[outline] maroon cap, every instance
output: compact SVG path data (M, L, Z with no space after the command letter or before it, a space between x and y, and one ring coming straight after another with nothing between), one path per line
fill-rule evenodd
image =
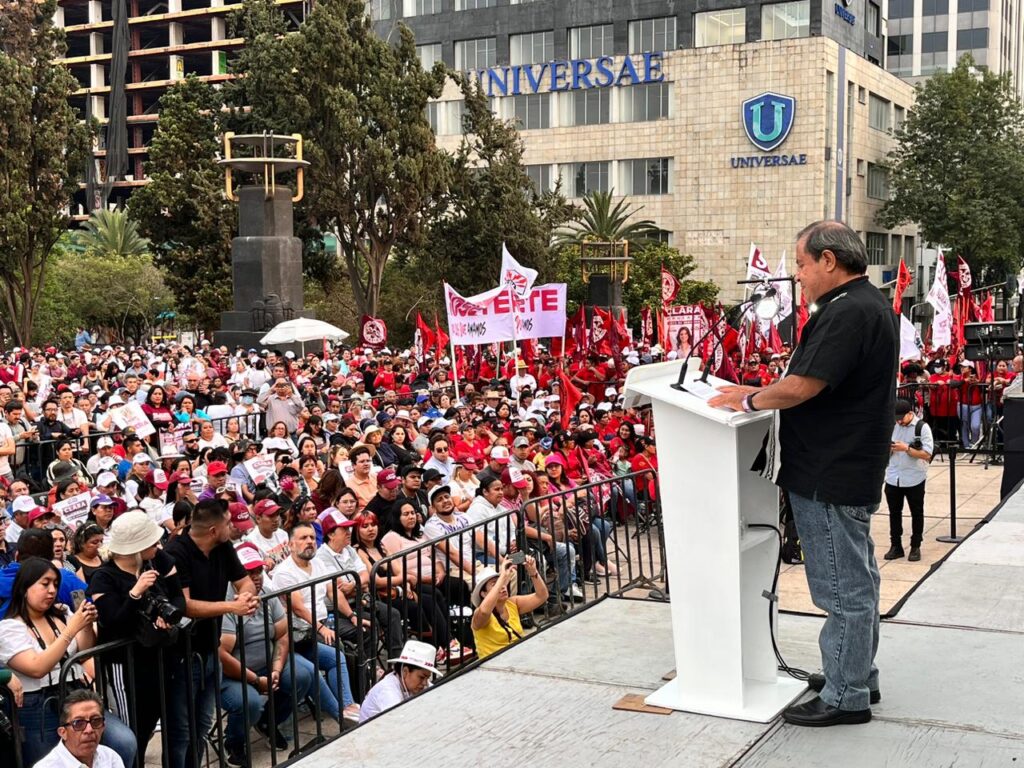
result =
M212 477L216 475L227 474L228 468L224 462L216 461L208 463L207 467L207 476Z
M401 483L400 479L393 468L389 467L380 471L377 476L377 485L389 489L396 489Z
M233 502L229 504L229 512L232 525L242 532L246 532L253 529L254 524L248 508L246 504L239 502Z
M236 552L243 567L247 570L255 570L265 566L263 558L258 548L250 542L242 542L236 546Z
M340 512L334 511L325 516L321 521L321 527L323 535L326 538L335 530L339 528L354 527L356 523L356 520L344 517Z
M278 504L271 499L264 499L256 504L253 510L253 514L258 517L265 516L270 516L278 513L281 508Z

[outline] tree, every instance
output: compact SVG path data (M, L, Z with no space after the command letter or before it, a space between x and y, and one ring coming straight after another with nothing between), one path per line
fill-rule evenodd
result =
M1013 92L1010 75L995 75L985 67L975 68L971 57L965 54L952 72L936 74L917 88L915 106L895 133L896 147L887 155L890 198L879 213L878 220L886 228L917 221L925 240L948 247L952 253L962 255L983 280L986 271L998 280L1019 269L1024 241L1024 110Z
M223 195L223 171L217 164L219 127L216 119L223 103L213 87L193 76L188 76L168 90L160 99L160 120L151 143L147 168L150 182L133 194L128 212L152 243L156 264L165 270L166 280L179 306L203 329L212 329L218 326L219 313L231 307L232 285L230 242L235 228L236 212Z
M578 222L558 232L556 242L560 245L578 244L583 241L614 242L628 241L642 243L654 237L657 233L657 228L652 220L629 221L642 207L632 208L625 197L614 204L612 202L614 190L606 192L596 191L587 194L583 199L583 211Z
M75 244L87 253L110 258L138 257L150 254L150 241L139 234L138 224L123 211L101 209L93 212L76 235Z
M233 108L232 125L245 130L303 134L306 158L311 164L306 175L306 198L299 213L320 231L337 235L359 313L377 314L385 267L396 246L420 242L426 213L446 187L447 168L426 118L428 100L440 96L446 73L442 64L427 72L421 68L412 32L399 23L396 43L381 39L374 32L363 0L321 0L295 33L284 35L280 12L270 0L246 0L239 26L247 41L235 65L239 78L226 89L227 101Z
M2 287L5 329L23 346L31 343L36 309L54 248L69 222L67 213L89 159L91 127L83 123L68 101L80 86L67 69L56 61L67 52L63 31L54 26L55 1L5 3L0 16L0 174L4 189L0 197L0 276Z
M450 157L451 179L447 193L438 202L424 247L414 259L415 265L442 277L463 293L472 294L492 288L498 283L503 241L518 262L547 272L553 230L571 218L574 210L557 191L538 194L522 165L523 144L515 126L495 116L485 95L478 86L459 76L459 82L464 96L463 137L458 150Z

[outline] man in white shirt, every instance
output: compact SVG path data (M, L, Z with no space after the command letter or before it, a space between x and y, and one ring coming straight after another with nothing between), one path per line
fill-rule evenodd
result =
M13 479L13 471L10 463L11 459L16 453L16 442L13 431L5 418L0 418L0 474L9 484Z
M93 690L74 690L67 694L61 708L58 733L62 741L35 764L36 768L125 768L122 760L114 750L99 743L105 728L105 716L100 697Z
M77 434L88 435L91 425L88 416L80 409L75 406L75 394L69 390L61 391L58 402L59 406L57 416L57 420L63 423L72 430L78 430Z
M367 694L361 706L360 719L361 723L383 712L424 691L430 687L432 675L442 676L435 666L435 649L430 644L414 640L406 642L400 655L388 661L395 664L394 671L384 676Z
M437 549L449 562L454 560L466 574L471 574L475 571L474 556L488 564L497 563L497 552L493 542L486 538L483 528L478 528L475 532L471 530L471 522L465 515L456 511L449 486L441 485L433 488L427 495L433 513L423 527L424 536L430 540L438 540ZM448 538L443 537L462 531L459 535Z
M509 384L512 396L518 401L520 391L525 388L529 388L532 392L537 389L537 382L534 376L530 374L525 360L519 359L516 365L516 374L509 379Z
M97 453L90 457L86 464L86 468L91 476L95 477L100 473L104 471L108 471L113 467L117 465L117 458L114 453L114 443L111 437L107 436L102 436L97 442Z

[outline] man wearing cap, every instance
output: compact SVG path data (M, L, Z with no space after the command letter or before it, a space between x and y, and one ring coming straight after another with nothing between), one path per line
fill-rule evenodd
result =
M491 447L487 466L477 474L477 478L482 486L494 480L499 480L503 471L510 462L510 456L508 448L502 445L495 445Z
M237 545L241 540L256 527L247 505L241 502L230 502L228 506L230 519L230 540Z
M228 715L224 741L228 766L247 766L245 723L254 724L258 733L271 740L276 750L286 750L289 743L277 727L291 716L293 701L303 702L311 693L315 671L313 665L301 655L295 655L293 663L289 663L289 639L286 612L278 599L262 600L266 610L253 615L223 622L219 648L219 656L223 672L221 691L222 706ZM264 579L264 562L258 550L250 542L236 545L238 557L261 597L266 594ZM245 667L242 666L237 629L240 620L245 646ZM270 695L274 698L273 706L275 726L272 730L269 722L270 708L267 704ZM242 717L246 705L242 693L243 685L247 686L247 715ZM233 591L229 588L227 599L233 599ZM272 649L271 657L267 656L267 648Z
M397 497L399 488L402 482L394 468L389 466L379 472L376 477L377 492L366 505L365 509L374 513L380 518L390 509Z
M27 492L26 485L26 493L13 499L11 506L11 520L5 534L5 539L10 547L16 548L21 534L25 529L29 528L28 515L37 506L34 500ZM24 481L16 481L11 484L12 494L15 485L20 483L24 485Z
M211 461L206 466L206 485L198 496L199 500L214 498L217 494L217 489L224 487L228 477L228 467L226 463L222 461Z
M108 471L114 466L116 466L117 458L114 452L114 442L110 436L101 436L97 442L97 453L87 459L86 468L92 477L96 476L102 471ZM103 461L105 465L107 461L112 462L112 466L99 466Z
M230 541L230 528L228 510L218 499L197 502L187 532L174 538L165 550L174 559L186 602L186 615L194 620L192 632L192 658L171 670L172 708L167 724L171 756L171 768L185 768L194 764L192 753L195 743L190 737L190 722L195 723L195 732L206 733L212 728L216 679L215 654L219 646L223 615L248 616L254 614L259 604L254 585ZM230 583L237 594L232 600L224 600Z
M424 472L422 468L414 465L405 465L401 471L402 484L395 499L409 499L414 503L420 516L421 525L429 515L429 505L426 490L422 488L422 480Z
M375 716L396 706L429 688L433 676L441 677L441 673L436 668L435 660L436 650L431 644L415 640L408 640L398 656L387 661L394 666L393 671L384 676L367 694L361 706L360 723L364 722Z
M924 500L928 466L934 451L934 440L930 427L914 414L910 401L898 399L895 405L895 425L892 433L890 455L885 478L885 496L889 511L891 547L883 559L892 560L905 556L902 544L903 524L903 506L906 499L911 515L911 528L909 561L919 561L921 557L920 549L924 530Z
M530 454L532 445L530 439L524 435L519 435L513 442L513 446L512 455L507 466L516 468L521 472L537 472L535 464L530 460Z
M438 485L428 493L432 514L423 527L424 537L429 540L437 540L437 549L446 559L448 563L454 562L466 574L472 574L475 569L474 560L479 557L484 562L497 563L497 551L493 542L486 537L483 527L479 528L474 532L471 528L471 521L466 515L456 511L449 485ZM460 535L449 538L444 538L456 533Z
M277 565L287 559L289 554L288 535L281 527L281 507L272 499L262 499L253 508L253 515L256 521L256 526L245 536L245 540L253 544L263 556L266 570L270 575Z
M140 451L134 455L132 459L131 470L125 481L125 488L126 498L130 506L135 506L141 501L140 488L140 483L144 482L147 475L153 466L152 459L146 451Z
M325 511L320 520L323 533L323 543L317 550L316 557L332 572L352 572L357 574L359 581L359 589L350 575L341 575L335 583L349 605L357 601L360 593L365 594L369 587L369 572L363 560L351 545L352 532L357 521L345 517L334 508ZM389 654L393 655L400 651L404 636L402 614L386 600L375 600L375 616L370 617L377 627L377 633L362 632L365 653L372 654L372 644L383 628ZM352 622L342 622L335 626L336 636L343 641L357 642L358 631Z

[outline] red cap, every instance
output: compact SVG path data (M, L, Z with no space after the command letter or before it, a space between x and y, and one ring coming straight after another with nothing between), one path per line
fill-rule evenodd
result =
M254 524L248 508L246 504L239 502L233 502L229 504L229 512L232 525L240 531L245 532L252 530Z
M242 542L236 546L236 552L243 567L247 570L254 570L264 567L264 560L258 548L250 542Z
M501 481L503 484L510 485L518 489L525 488L528 483L527 476L523 474L522 470L516 467L508 467L501 473Z
M379 472L376 479L379 486L389 489L396 489L401 483L400 479L393 468L387 467Z
M187 473L180 471L175 471L168 477L168 484L183 483L190 484L192 479Z
M276 514L280 511L281 507L271 499L264 499L257 503L253 509L253 513L256 517L269 516Z
M43 507L36 507L30 511L29 510L27 521L30 526L35 520L48 515L56 515L53 511Z
M169 485L169 481L165 472L161 469L150 469L145 476L145 482L161 490L166 490Z
M211 477L222 474L227 474L228 468L224 462L218 461L208 463L207 468L207 476Z
M338 528L349 527L353 527L357 524L354 519L345 518L340 512L335 511L325 516L321 521L321 527L323 535L325 538Z

